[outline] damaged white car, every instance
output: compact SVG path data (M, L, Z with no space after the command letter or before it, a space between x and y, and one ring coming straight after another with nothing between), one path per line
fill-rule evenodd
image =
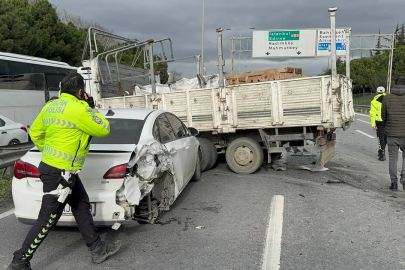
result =
M194 137L199 134L196 129L188 128L174 115L168 112L159 110L130 109L99 110L110 122L111 131L110 135L104 138L93 138L89 153L82 170L79 175L87 191L91 204L91 209L96 225L101 226L108 226L116 223L120 224L137 221L141 223L154 223L160 212L167 211L185 187L189 181L198 181L201 176L201 152L198 140ZM12 188L15 207L15 215L21 223L32 224L36 219L40 208L42 197L42 185L37 168L40 162L42 154L35 147L16 162L16 168ZM58 226L75 226L76 224L68 204L59 222Z

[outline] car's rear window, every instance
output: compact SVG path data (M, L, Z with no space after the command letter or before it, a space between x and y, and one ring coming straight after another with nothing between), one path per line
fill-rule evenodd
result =
M98 138L94 137L92 140L92 144L138 144L144 123L144 120L124 119L107 118L110 124L110 135L106 137L102 138Z

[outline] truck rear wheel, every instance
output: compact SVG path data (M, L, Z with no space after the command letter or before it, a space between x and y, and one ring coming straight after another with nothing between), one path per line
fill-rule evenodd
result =
M215 165L217 154L215 147L211 141L205 138L197 137L198 141L199 141L202 153L201 167L201 171L205 171L210 169L211 167ZM215 158L215 161L212 160ZM214 156L214 152L215 150L215 154Z
M208 170L213 168L216 164L217 163L218 155L217 150L215 146L212 142L210 142L211 156L211 161L209 165Z
M264 156L263 151L259 143L252 139L247 137L243 137L235 140L231 142L226 151L226 160L228 165L233 172L240 174L250 174L255 172L262 166Z

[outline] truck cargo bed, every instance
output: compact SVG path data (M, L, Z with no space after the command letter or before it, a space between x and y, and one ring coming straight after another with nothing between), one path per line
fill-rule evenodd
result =
M326 128L341 127L354 118L351 81L344 76L336 77L335 88L332 87L331 76L321 76L236 85L207 89L201 89L152 95L143 95L109 98L103 98L101 106L105 108L151 108L168 110L174 113L190 127L194 127L201 131L212 131L216 133L229 133L247 129L261 129L306 126L322 126Z

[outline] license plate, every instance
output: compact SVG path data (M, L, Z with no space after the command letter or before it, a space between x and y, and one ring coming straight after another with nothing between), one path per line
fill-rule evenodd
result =
M69 206L67 203L65 207L62 215L65 216L73 216L72 210L70 204ZM90 203L90 210L93 216L97 215L96 214L96 203Z

